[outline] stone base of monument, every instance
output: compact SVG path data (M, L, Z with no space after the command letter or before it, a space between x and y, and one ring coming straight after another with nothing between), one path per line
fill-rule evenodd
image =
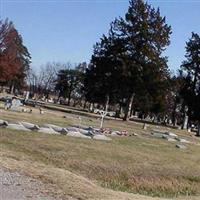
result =
M68 133L67 129L53 124L44 124L43 126L47 128L52 128L53 130L62 134L67 134Z
M15 130L26 131L26 132L35 131L39 133L56 134L61 135L65 135L74 137L78 137L88 139L102 140L106 140L108 141L112 139L108 137L102 133L100 129L98 129L91 127L76 126L68 127L62 127L57 125L51 124L44 124L43 126L39 126L35 124L27 122L21 121L23 122L12 122L10 123L6 121L0 119L0 127L2 127Z
M171 132L165 131L167 132L163 131L162 131L154 129L151 131L152 136L157 137L155 138L160 138L165 139L170 142L176 142L187 143L191 143L191 142L183 138L177 137L179 136Z
M0 126L7 126L8 124L8 122L4 120L1 120L0 118Z
M18 112L22 112L22 108L20 107L13 107L11 106L9 110L11 111Z
M101 140L110 141L112 139L104 135L96 134L98 135L95 135L94 134L93 139L97 140Z
M8 123L8 126L7 124L6 128L16 130L27 131L31 131L31 130L24 127L23 125L19 124L13 124L15 123L11 124L13 123Z
M54 134L59 134L59 133L55 131L51 128L44 127L40 127L38 131L37 132L41 133Z
M85 135L80 133L81 132L73 131L69 131L67 134L67 136L78 137L87 139L91 139L91 137Z
M22 125L26 128L32 130L39 130L39 126L31 123L25 122L20 122L21 126Z
M176 147L180 149L186 149L187 147L183 145L179 144L177 144Z

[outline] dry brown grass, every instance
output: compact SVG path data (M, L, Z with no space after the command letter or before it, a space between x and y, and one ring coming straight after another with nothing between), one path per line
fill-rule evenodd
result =
M121 199L125 197L132 199L137 198L124 193L116 194L120 198L113 198L113 192L102 189L99 185L119 191L131 192L154 196L169 197L175 197L179 195L196 195L200 193L200 158L199 154L200 146L196 145L188 144L186 150L175 149L175 143L170 143L164 140L155 139L150 137L149 130L146 131L142 130L142 124L130 122L124 123L120 121L108 120L105 123L106 127L114 127L118 130L125 129L139 134L139 137L133 137L121 138L115 137L112 141L106 142L73 138L65 136L61 136L33 133L25 133L4 129L0 129L0 144L2 155L1 164L8 167L20 169L24 172L36 176L44 181L56 185L60 196L65 194L84 199L98 199L97 196L100 195L102 199ZM39 115L34 108L33 114L23 113L17 113L1 111L1 118L9 120L24 120L40 124L45 123L51 123L63 125L74 124L78 122L77 116L72 115L68 115L68 118L63 118L63 113L58 112L46 111L45 115ZM84 117L83 124L98 125L100 120ZM190 136L186 136L184 132L178 130L177 133L183 135L197 143L198 141ZM101 196L103 191L108 196ZM71 182L66 179L69 175ZM78 193L74 192L78 189ZM152 126L148 129L155 127Z

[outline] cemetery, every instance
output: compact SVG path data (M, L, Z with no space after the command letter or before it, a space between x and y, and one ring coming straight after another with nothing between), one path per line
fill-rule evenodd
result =
M198 194L200 183L197 178L194 183L192 178L200 175L199 160L200 141L198 137L195 137L195 132L189 132L185 130L174 129L158 125L146 124L144 129L144 123L131 121L127 122L108 118L102 118L105 113L90 116L58 111L45 108L28 106L19 104L13 109L9 109L5 108L5 102L0 102L0 131L1 135L0 142L3 146L2 150L6 155L11 153L13 158L5 157L6 161L1 162L6 166L13 167L10 162L21 162L20 166L26 173L30 173L25 163L26 158L34 161L34 171L31 172L33 177L41 173L40 164L45 165L43 170L46 171L47 166L55 167L58 166L63 169L71 171L80 175L84 174L89 179L96 180L99 184L115 190L125 184L123 191L131 191L134 193L147 194L151 196L157 196L157 191L161 197L175 197L181 191L183 196L187 194L193 195ZM101 194L94 190L88 190L86 186L88 184L83 182L84 187L87 192L88 199L90 195L95 198L94 193ZM131 178L133 175L137 182L133 185L128 185L129 179L125 179L121 173ZM71 189L65 186L59 184L59 176L55 184L65 191L70 191ZM150 177L145 173L154 167ZM54 176L45 175L46 178L54 180ZM115 195L104 191L107 197ZM74 184L73 189L76 190L78 186ZM116 193L118 199L123 196ZM174 182L175 186L170 185L170 181ZM143 174L140 181L139 173ZM119 166L115 166L115 162L119 163ZM132 163L137 163L137 165L132 165ZM111 184L114 181L116 185ZM143 186L139 187L142 182ZM148 198L146 196L141 199ZM129 197L136 198L130 195ZM12 143L12 146L8 145ZM59 149L58 153L56 149Z
M200 31L199 27L200 11L200 1L149 1L145 0L99 1L86 0L36 1L3 0L0 4L1 9L0 26L0 200L188 200L200 200Z

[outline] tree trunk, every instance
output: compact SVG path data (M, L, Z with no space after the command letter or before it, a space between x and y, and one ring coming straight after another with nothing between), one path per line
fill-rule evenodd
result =
M176 99L175 101L172 113L172 122L173 126L176 126L176 120L177 122L176 117L176 110L177 106Z
M183 123L182 129L187 129L188 125L188 117L189 116L185 115Z
M197 133L196 136L200 137L200 123L199 121L197 129Z
M83 109L85 109L87 104L87 101L85 99L84 102Z
M4 92L3 88L4 89L3 85L1 85L1 91L0 92L4 93L2 92Z
M109 103L109 99L110 99L109 95L106 95L105 109L106 113L108 111Z
M118 116L118 119L121 115L122 105L123 104L119 103L119 107L117 106L115 110L116 113L115 118L117 118Z
M10 90L10 94L14 94L14 83L12 83Z
M93 112L94 104L95 103L90 103L89 110L91 112Z
M134 107L132 103L131 107L131 111L130 114L131 112L130 116L134 115Z
M71 96L71 91L70 91L68 96L68 100L67 105L70 106Z
M120 103L119 108L118 114L119 112L118 117L122 116L121 115L122 111L122 103Z
M134 93L132 93L128 99L126 107L125 114L123 120L126 121L130 118L131 110L134 97Z
M74 100L73 105L74 108L76 105L76 100Z

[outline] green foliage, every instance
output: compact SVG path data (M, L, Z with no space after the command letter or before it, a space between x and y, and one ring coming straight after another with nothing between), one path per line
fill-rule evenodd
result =
M68 98L68 105L70 104L70 100L72 96L72 94L74 98L78 97L82 94L84 77L84 72L86 67L85 65L87 64L80 64L74 69L69 69L71 68L65 69L63 69L58 72L57 77L55 89L58 91L59 91L59 97Z
M115 101L118 91L119 88L121 75L120 68L118 67L121 63L118 61L116 56L114 55L116 50L115 48L118 47L115 43L114 45L111 37L107 37L104 35L101 39L101 41L94 46L94 53L92 57L91 62L86 72L85 85L84 83L86 94L86 98L91 101L96 102L102 103L104 102L107 95L109 95L111 101Z
M131 0L128 11L125 15L125 18L120 17L115 19L111 24L108 36L103 35L99 43L94 46L94 52L91 61L91 65L88 69L86 75L86 80L85 84L87 93L87 99L91 101L103 103L107 94L113 99L122 102L125 98L127 106L128 105L132 104L131 99L134 95L134 102L139 102L138 107L146 113L151 112L157 113L164 111L165 97L165 92L168 85L169 71L167 65L167 58L162 56L162 53L170 42L169 37L171 33L171 27L166 24L164 17L161 17L159 9L156 10L146 3L141 0Z
M191 38L186 44L186 56L185 54L186 59L183 63L181 67L184 73L184 83L183 87L181 91L182 98L184 99L184 103L188 106L188 113L191 119L200 121L200 37L198 34L192 33L192 37Z

